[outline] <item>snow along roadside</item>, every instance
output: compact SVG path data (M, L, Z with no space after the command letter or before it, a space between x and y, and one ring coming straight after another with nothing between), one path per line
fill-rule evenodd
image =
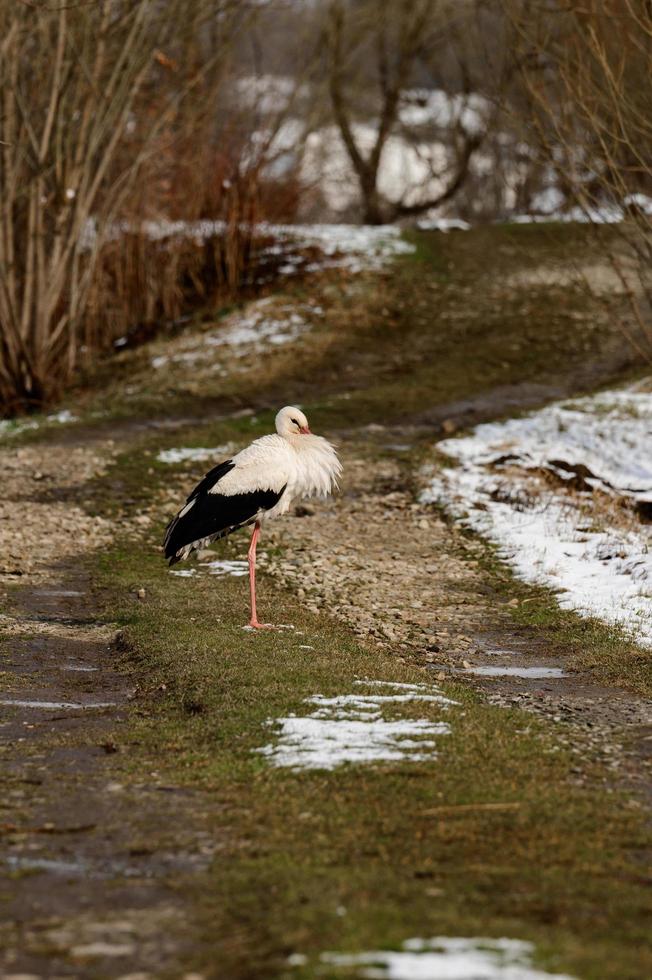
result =
M652 393L641 385L556 404L522 418L477 426L467 437L448 439L437 444L437 448L457 463L431 476L430 486L422 493L421 502L441 502L450 512L498 546L499 553L523 580L555 589L560 606L623 628L635 641L652 647L652 528L635 518L634 509L652 505ZM541 475L553 475L555 487Z

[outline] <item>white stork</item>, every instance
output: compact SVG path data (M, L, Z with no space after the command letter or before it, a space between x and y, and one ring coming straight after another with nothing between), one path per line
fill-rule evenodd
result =
M327 495L336 487L342 468L334 447L325 439L311 433L305 413L290 405L279 411L275 419L276 434L263 436L234 456L214 467L192 491L185 505L168 525L164 542L165 555L171 565L186 558L194 551L247 525L254 524L248 555L251 604L250 628L270 627L257 621L255 576L256 550L262 522L286 513L295 501L302 496Z

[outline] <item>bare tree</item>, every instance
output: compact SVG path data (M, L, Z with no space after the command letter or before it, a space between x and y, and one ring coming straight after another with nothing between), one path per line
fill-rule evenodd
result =
M452 199L465 182L474 153L481 145L491 121L487 118L471 126L467 125L471 79L464 63L464 36L474 24L476 5L472 0L454 3L449 0L399 0L390 7L381 0L364 0L354 3L343 0L329 0L324 34L326 43L328 85L333 115L359 185L364 221L374 224L423 213ZM411 87L419 77L432 77L432 64L443 47L457 44L459 90L452 94L445 125L453 159L444 164L427 150L427 141L418 135L402 115ZM420 188L413 188L399 200L388 200L379 189L381 162L389 140L398 133L417 149L427 175L426 184L436 181L439 186L436 193L414 193ZM356 135L356 121L362 118L375 120L375 134L371 148L364 147Z
M585 0L581 3L553 0L538 4L510 0L506 6L515 28L519 51L520 76L523 83L525 120L530 140L570 201L580 208L588 219L600 223L608 216L623 220L616 224L609 258L627 296L642 333L652 343L651 311L652 307L652 6L645 0Z
M207 0L188 6L180 0L111 0L51 5L0 0L0 400L8 407L34 406L56 393L73 372L78 361L82 326L104 241L121 206L142 173L142 165L160 145L161 134L217 52L202 50L213 36L219 52L230 37L232 1ZM183 56L182 71L175 75L175 51ZM84 341L93 339L93 330L86 323Z

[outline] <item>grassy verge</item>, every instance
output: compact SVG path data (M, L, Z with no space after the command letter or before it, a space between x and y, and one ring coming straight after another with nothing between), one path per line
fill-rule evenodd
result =
M473 549L472 560L480 560L486 582L514 623L519 628L551 656L560 655L568 661L569 666L591 673L596 682L623 688L648 697L652 696L652 664L650 653L631 640L624 630L591 617L582 617L575 613L561 608L552 589L526 583L515 577L508 565L498 557L496 548L488 541L478 538L474 532L467 530L457 540L463 554L465 554L464 538L468 536L475 542L482 541L482 550Z
M428 680L426 673L387 653L357 642L339 624L309 615L289 594L273 594L262 579L262 613L296 624L295 632L249 634L240 629L248 614L245 579L170 576L157 551L159 528L146 542L125 538L103 557L96 573L108 613L120 623L123 633L123 666L140 685L128 731L120 733L122 776L136 780L153 768L168 782L205 788L214 802L207 820L218 849L210 874L199 881L195 892L196 968L232 977L343 976L316 968L320 952L399 947L406 938L440 935L507 936L534 941L541 966L593 980L638 980L652 971L647 935L649 889L639 861L647 834L641 815L616 793L572 785L572 760L533 718L486 706L469 691L452 685L444 691L461 703L446 715L452 733L438 739L438 757L433 760L297 772L272 766L257 750L275 739L268 720L306 712L305 697L351 693L361 677L406 682ZM109 479L122 475L127 493L151 479L149 459L140 452L122 460ZM443 718L438 708L421 703L401 706L401 717ZM223 557L241 557L246 543L237 537L221 544ZM289 969L288 956L297 953L308 958L304 965ZM485 803L508 804L506 809L482 809Z

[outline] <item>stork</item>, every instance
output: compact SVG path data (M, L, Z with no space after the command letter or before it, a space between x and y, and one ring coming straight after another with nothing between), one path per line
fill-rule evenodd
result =
M262 523L286 513L297 499L304 496L326 496L337 487L342 468L334 447L325 439L311 433L306 416L297 407L287 406L278 411L275 421L276 433L261 437L231 458L218 464L208 472L188 497L185 505L168 525L164 541L164 551L170 565L187 558L193 552L243 527L254 524L248 553L251 611L249 627L257 629L274 627L258 621L256 602L256 547L260 536Z

